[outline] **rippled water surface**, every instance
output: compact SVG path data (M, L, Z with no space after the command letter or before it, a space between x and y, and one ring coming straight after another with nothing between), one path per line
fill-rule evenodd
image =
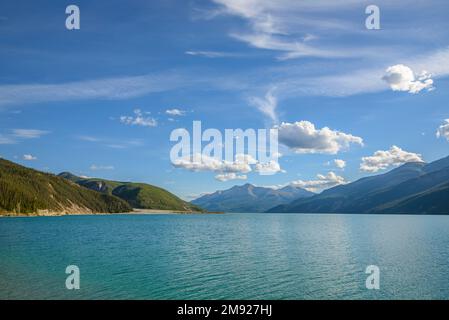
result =
M449 216L441 216L257 214L224 214L220 215L136 215L0 218L0 298L39 299L63 298L68 299L353 299L428 298L449 299ZM74 264L81 269L81 290L67 290L65 286L65 267ZM381 269L380 290L367 290L365 268L373 263Z

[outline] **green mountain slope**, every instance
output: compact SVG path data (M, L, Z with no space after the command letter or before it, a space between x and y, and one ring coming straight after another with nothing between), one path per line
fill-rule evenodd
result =
M116 196L126 201L132 208L144 209L167 210L197 212L202 212L203 210L197 206L184 201L166 190L149 184L113 181L95 178L85 178L79 177L67 172L62 172L59 176L74 182L84 187L106 194Z
M99 193L80 186L72 182L57 176L27 168L6 160L0 158L0 212L13 214L27 214L31 215L46 212L62 214L87 213L109 213L128 212L133 209L123 200L111 195Z
M377 207L374 212L381 213L406 213L413 214L411 213L441 214L449 214L449 183L444 183L423 192L417 193L405 198Z

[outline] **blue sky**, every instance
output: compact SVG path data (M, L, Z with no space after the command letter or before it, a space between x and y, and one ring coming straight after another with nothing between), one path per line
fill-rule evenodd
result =
M381 30L367 30L365 9L372 1L287 1L249 0L165 1L57 1L2 1L0 5L0 156L37 169L53 172L69 171L81 175L121 180L141 181L161 186L185 198L247 182L262 186L281 186L291 183L318 191L338 183L346 183L367 175L381 173L407 161L432 161L448 155L449 126L444 123L449 117L449 42L447 14L449 3L442 1L376 1L380 11ZM204 128L282 128L280 171L273 175L259 175L256 171L236 172L247 179L220 181L215 178L220 172L209 170L196 171L173 166L169 159L171 130L182 127L191 130L193 120L201 120ZM70 4L78 5L81 12L81 29L68 31L65 27L65 7Z

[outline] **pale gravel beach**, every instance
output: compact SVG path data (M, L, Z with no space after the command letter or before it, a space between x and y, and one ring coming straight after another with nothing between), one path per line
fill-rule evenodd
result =
M148 209L138 209L134 208L132 212L124 213L127 214L224 214L224 212L210 212L190 211L180 211L168 210Z
M155 214L202 214L203 212L183 211L166 210L150 209L138 209L134 208L133 211L125 213L126 214L150 214L148 215Z
M210 212L188 211L177 211L169 210L147 209L133 209L133 211L120 213L81 213L83 212L78 213L50 212L42 212L30 214L18 213L0 213L0 217L52 217L65 216L72 215L70 216L83 215L166 215L189 214L224 214L224 212Z

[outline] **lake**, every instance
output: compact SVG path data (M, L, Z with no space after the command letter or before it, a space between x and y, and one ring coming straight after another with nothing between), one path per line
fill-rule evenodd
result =
M119 215L7 218L0 218L0 299L6 299L220 299L449 299L449 216L294 214L213 214L209 215ZM65 286L67 265L76 265L80 268L81 290L68 290ZM365 286L366 277L365 270L368 265L377 265L380 269L380 290L368 290Z

